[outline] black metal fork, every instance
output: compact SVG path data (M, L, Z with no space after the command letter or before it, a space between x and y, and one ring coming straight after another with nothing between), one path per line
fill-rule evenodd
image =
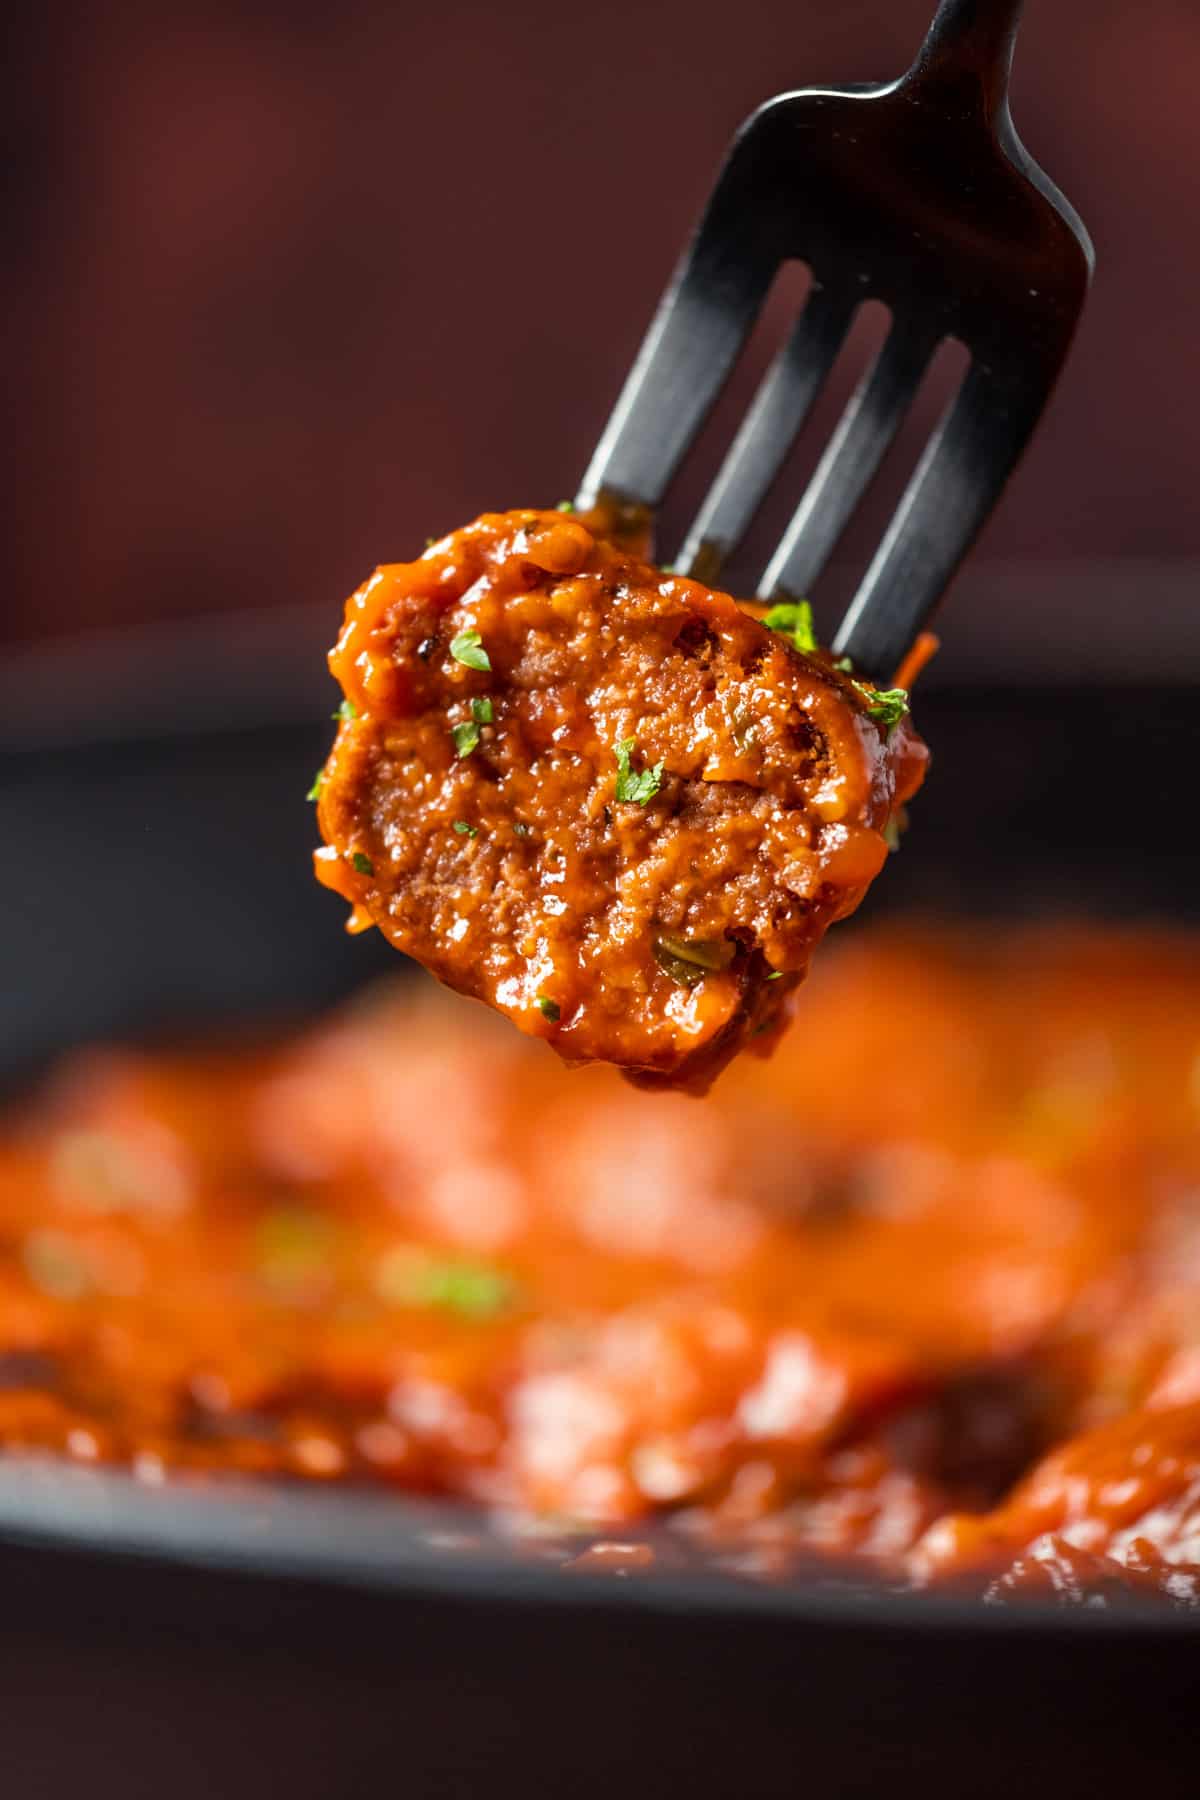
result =
M806 596L885 457L939 343L957 339L970 357L960 384L926 448L834 639L834 649L871 678L890 679L997 500L1043 409L1073 338L1091 275L1094 254L1082 221L1020 144L1008 110L1008 81L1022 0L943 0L915 62L898 81L872 87L807 89L777 96L755 112L736 136L692 241L662 300L582 483L578 503L657 508L737 358L781 263L796 259L810 266L813 286L792 331L770 367L673 566L711 582L746 532L827 376L861 302L879 299L892 314L888 336L851 400L758 587L763 600Z

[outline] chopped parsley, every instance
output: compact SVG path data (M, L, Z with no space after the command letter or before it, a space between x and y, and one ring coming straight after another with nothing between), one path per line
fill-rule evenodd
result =
M256 1223L252 1246L252 1255L255 1272L270 1285L283 1289L298 1289L308 1287L327 1273L336 1235L335 1226L320 1213L296 1206L281 1206L264 1213Z
M356 707L353 701L348 698L343 698L332 717L336 721L344 722L353 720L358 716Z
M778 603L768 611L762 622L767 628L789 638L797 650L806 654L814 653L818 647L814 626L812 608L808 601Z
M645 806L659 792L665 763L661 760L654 766L635 771L631 768L631 755L635 749L635 739L631 737L618 742L615 753L618 770L615 793L617 801Z
M557 503L555 510L561 513L570 514L574 513L576 509L573 501L567 500L563 500Z
M489 697L471 699L471 711L472 717L477 723L484 724L492 723L494 718L493 703Z
M708 971L722 970L730 966L736 953L736 945L729 939L690 940L665 935L658 940L673 954Z
M325 772L323 767L316 773L311 786L306 795L306 799L310 802L315 802L319 800L322 792L325 780Z
M834 668L842 672L852 672L853 668L853 660L848 656L843 656L834 661Z
M473 826L466 821L460 819L453 822L453 830L456 834L474 838L478 836L478 828Z
M472 720L453 725L451 733L459 758L463 759L472 754L480 742L480 725Z
M361 874L374 877L375 872L373 863L362 851L355 851L352 856L352 865L355 871Z
M690 940L664 934L654 941L653 954L663 972L678 985L690 988L698 984L706 974L728 968L735 955L737 947L729 939L711 940Z
M782 976L783 971L779 970L774 970L766 976L766 981L772 981L780 979Z
M477 630L469 629L457 634L452 640L449 647L451 656L462 665L475 670L490 671L491 665L487 650L482 646L480 634Z
M469 1319L483 1320L497 1316L512 1307L520 1297L517 1285L507 1273L482 1261L415 1251L407 1247L399 1247L384 1254L376 1268L374 1286L381 1298L393 1304L438 1309Z
M896 853L901 848L901 828L898 817L894 815L888 819L883 829L882 835L890 853Z
M541 995L537 995L537 1004L544 1018L553 1023L559 1022L561 1014L559 1004L551 998Z
M902 688L876 689L857 681L852 683L864 703L867 716L890 732L909 711L908 692Z

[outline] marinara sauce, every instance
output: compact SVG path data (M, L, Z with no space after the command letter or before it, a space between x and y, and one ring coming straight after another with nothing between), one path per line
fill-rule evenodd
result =
M811 1556L850 1557L900 1583L965 1582L1001 1601L1028 1592L1091 1600L1126 1589L1191 1602L1200 1568L1200 948L1183 934L999 929L865 932L828 946L771 1061L736 1060L705 1100L639 1092L601 1066L570 1072L504 1023L419 978L371 997L268 1051L81 1051L9 1119L0 1142L0 1443L7 1452L129 1464L143 1480L248 1472L452 1495L503 1516L549 1520L589 1541L659 1518L694 1545L727 1546L778 1578Z

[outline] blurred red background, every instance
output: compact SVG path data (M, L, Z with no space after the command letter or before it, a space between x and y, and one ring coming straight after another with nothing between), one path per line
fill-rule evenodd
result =
M766 0L500 4L445 0L435 6L124 2L27 8L4 78L11 167L4 313L15 415L3 630L9 641L93 625L311 601L335 607L374 562L415 554L424 539L486 507L552 501L571 491L732 128L768 93L810 81L887 78L907 64L933 0ZM1058 398L980 554L991 562L1071 565L1117 556L1178 573L1200 552L1194 489L1200 458L1195 299L1200 269L1195 210L1200 9L1193 0L1031 0L1018 54L1013 110L1025 141L1078 206L1098 243L1099 274L1083 332ZM1172 615L1197 640L1200 614L1189 605Z

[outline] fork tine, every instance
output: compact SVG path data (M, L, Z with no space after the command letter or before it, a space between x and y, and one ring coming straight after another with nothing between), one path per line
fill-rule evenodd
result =
M775 265L721 221L717 230L711 212L664 295L582 481L579 502L588 506L602 493L656 507L728 375L761 306Z
M838 632L834 647L871 678L889 680L977 535L1021 453L1041 412L1045 391L1022 383L1020 368L1003 370L972 362L924 452Z
M847 331L855 303L844 293L824 287L814 287L789 337L766 374L674 565L680 573L693 574L703 581L714 581L725 559L739 544L778 472L828 374Z
M758 589L762 599L784 594L797 599L805 595L820 574L898 430L934 348L936 335L895 322L885 343L849 403Z
M780 260L780 251L748 197L761 157L755 114L735 137L696 231L665 292L580 486L579 502L586 507L602 495L656 509L726 379L757 316Z

